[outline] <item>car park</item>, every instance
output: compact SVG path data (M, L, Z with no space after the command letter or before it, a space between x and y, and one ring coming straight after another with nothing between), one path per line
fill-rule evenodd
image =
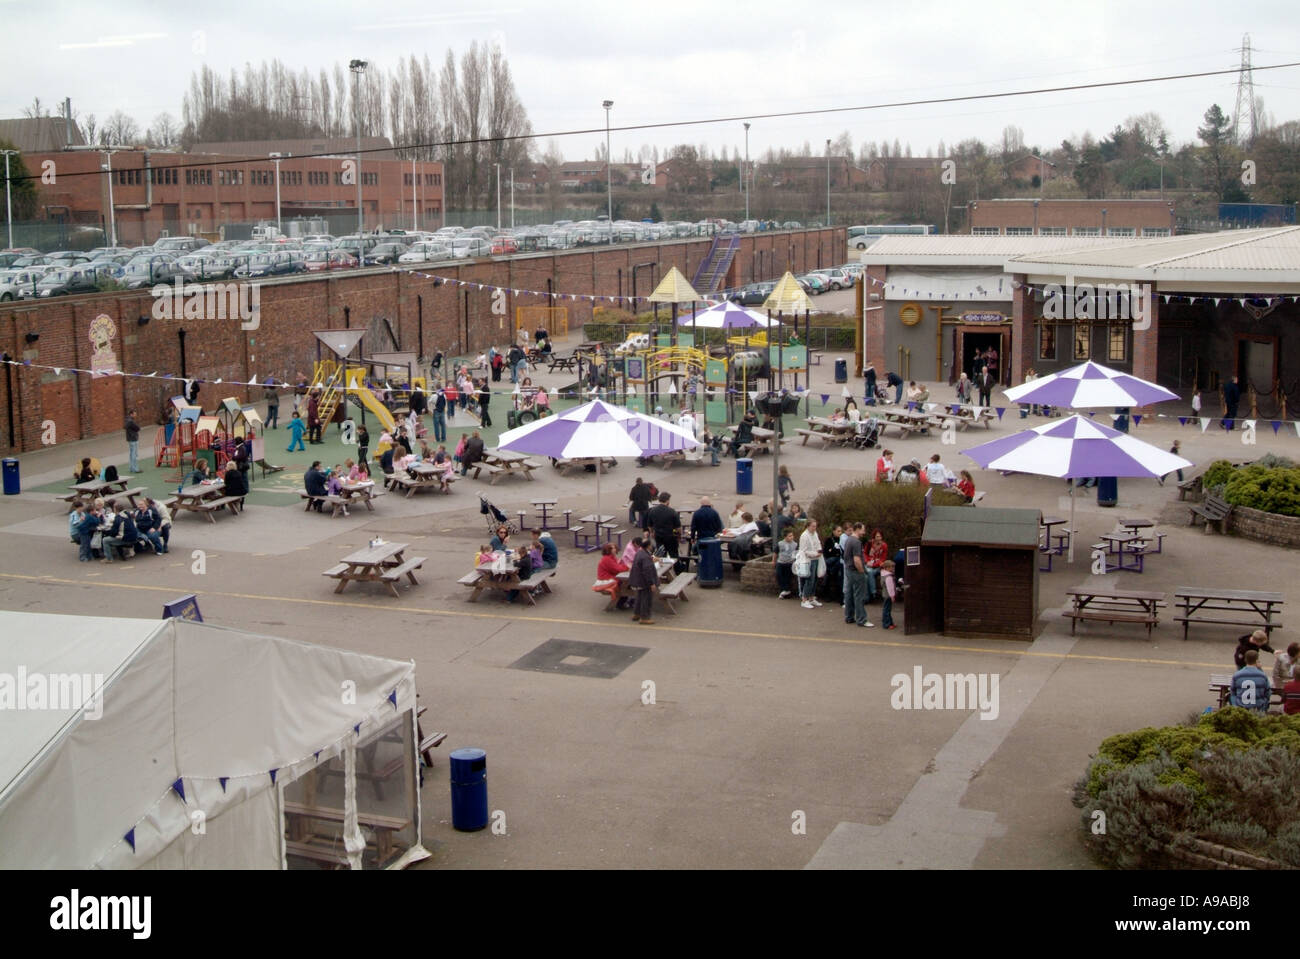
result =
M46 254L34 253L21 256L14 260L9 266L13 268L25 268L42 265L53 265L53 262Z
M33 289L24 288L20 294L19 299L38 299L89 292L97 290L98 279L93 271L80 266L69 266L54 269L42 276Z
M456 238L452 243L451 249L453 258L468 258L485 257L491 255L491 246L486 240L475 236Z
M838 268L822 268L811 272L815 275L824 277L826 282L830 289L835 290L845 289L853 286L854 279L842 270Z
M200 237L180 236L182 237L161 237L154 245L154 251L161 253L170 253L178 255L199 250L209 245L209 241Z
M125 265L122 275L118 278L120 283L130 289L137 289L163 283L170 283L180 272L174 257L164 254L138 255Z
M234 277L241 279L264 278L287 275L297 271L290 253L284 250L283 252L254 253L245 264L235 270Z
M818 295L827 291L830 287L827 278L815 273L808 273L795 277L812 294Z
M426 240L415 243L405 252L398 257L398 262L404 264L419 263L451 258L452 252L447 244L440 242Z
M519 252L519 247L517 242L513 236L500 235L491 239L490 253L495 256L502 255L509 255Z
M365 256L364 261L365 265L390 265L396 263L401 255L407 252L409 248L405 243L390 241L376 244Z
M204 281L222 279L229 275L229 271L225 264L225 259L217 254L205 253L187 254L177 258L176 265L182 276L186 280Z

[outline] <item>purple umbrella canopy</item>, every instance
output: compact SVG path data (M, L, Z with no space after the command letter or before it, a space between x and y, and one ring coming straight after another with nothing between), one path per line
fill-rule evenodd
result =
M1160 477L1177 470L1192 468L1192 462L1137 439L1121 431L1096 423L1084 416L1076 415L985 443L961 452L985 468L1070 479L1092 477ZM1073 531L1074 498L1071 487L1071 527ZM1070 541L1070 562L1073 558L1073 535Z
M1024 405L1044 405L1069 408L1114 407L1139 407L1179 398L1172 391L1138 377L1088 361L1080 365L1049 376L1041 377L1004 391L1008 400Z
M730 301L725 301L693 315L689 313L679 313L677 318L678 326L692 325L702 328L723 328L727 329L761 327L765 328L777 325L776 320L769 320L765 314L749 309Z

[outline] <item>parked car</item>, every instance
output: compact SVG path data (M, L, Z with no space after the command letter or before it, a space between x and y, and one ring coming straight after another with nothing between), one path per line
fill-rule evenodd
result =
M235 270L234 277L241 279L262 278L287 275L297 271L290 253L286 252L262 253L253 254L246 263Z
M127 288L136 289L169 283L180 273L174 258L165 254L137 255L127 263L119 280Z
M861 262L847 263L838 268L855 279L860 278L865 272L865 265Z
M208 241L200 237L183 236L179 237L165 237L158 239L154 245L154 251L161 253L170 253L178 255L196 251L210 245Z
M0 274L0 301L11 301L19 298L24 290L34 290L39 280L52 269L46 265L25 268L9 269Z
M11 268L28 268L33 266L46 265L53 265L53 261L44 254L36 253L21 256L14 260L10 265Z
M306 272L319 272L355 268L357 264L356 257L343 250L313 250L305 253L304 268Z
M830 287L828 279L821 275L814 273L808 273L795 277L809 293L816 295L826 292Z
M761 282L746 285L730 294L728 299L743 306L761 305L770 295L775 287L773 282Z
M53 270L41 277L33 289L24 288L20 294L19 299L33 299L92 292L96 290L98 281L94 271L80 266L70 266Z
M495 256L502 255L509 255L519 252L519 247L516 239L512 236L501 235L491 239L490 254Z
M185 280L203 281L223 279L230 275L230 269L224 256L205 252L188 254L177 258L176 265Z
M453 241L451 248L453 258L473 258L491 256L491 247L487 240L477 237L459 237Z
M422 241L414 244L404 253L398 257L398 262L406 264L427 262L435 260L451 258L452 252L449 246L445 243L433 241Z
M365 265L390 265L396 263L401 255L408 251L408 245L400 242L391 241L377 244L367 253L364 259Z
M813 274L824 277L830 289L835 290L840 290L852 287L855 279L840 268L824 268L812 271Z

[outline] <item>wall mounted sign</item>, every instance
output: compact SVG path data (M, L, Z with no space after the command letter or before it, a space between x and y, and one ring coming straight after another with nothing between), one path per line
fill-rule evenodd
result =
M995 324L1004 322L1006 318L1003 313L994 311L973 311L962 313L960 317L961 322L969 324Z
M90 324L88 336L92 345L91 366L92 372L102 374L119 372L119 364L111 343L117 336L117 328L113 319L106 314L100 314Z

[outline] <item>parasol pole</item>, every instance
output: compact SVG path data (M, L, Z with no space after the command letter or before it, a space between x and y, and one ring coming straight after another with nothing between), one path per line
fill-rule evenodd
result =
M1069 545L1067 563L1072 565L1074 557L1074 547L1076 535L1075 527L1075 480L1071 477L1070 486L1070 512Z

